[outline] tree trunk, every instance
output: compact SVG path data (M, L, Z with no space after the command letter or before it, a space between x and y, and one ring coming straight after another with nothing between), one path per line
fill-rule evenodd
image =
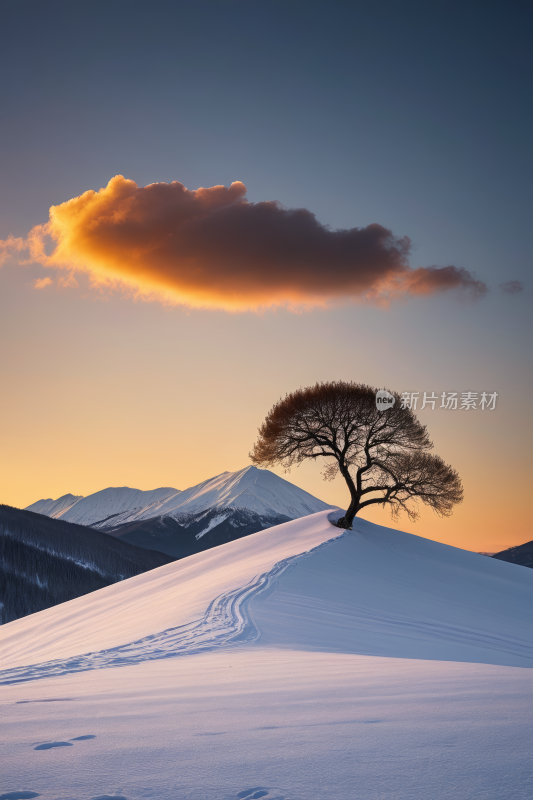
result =
M343 465L339 464L339 468L350 490L351 500L350 504L344 516L336 522L337 527L351 530L352 528L353 521L360 507L360 498L351 475L347 467Z

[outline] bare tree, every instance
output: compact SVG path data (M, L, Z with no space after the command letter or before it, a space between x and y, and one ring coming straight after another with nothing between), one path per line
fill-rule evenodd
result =
M409 408L402 408L399 394L393 393L395 404L382 411L376 407L376 389L366 385L343 382L320 383L291 393L274 405L259 430L259 436L249 457L256 466L281 465L287 469L308 459L323 457L330 461L323 473L325 479L333 479L339 471L349 487L351 501L345 515L337 524L343 528L351 528L355 516L361 509L376 504L389 505L394 520L404 510L411 521L419 518L418 501L428 504L439 516L450 516L454 506L463 500L462 485L458 473L438 456L429 453L433 446L426 429Z

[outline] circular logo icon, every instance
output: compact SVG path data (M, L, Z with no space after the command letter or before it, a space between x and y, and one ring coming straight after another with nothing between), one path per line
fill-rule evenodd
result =
M376 406L378 410L383 411L393 407L395 403L395 398L392 394L385 390L379 390L376 394Z

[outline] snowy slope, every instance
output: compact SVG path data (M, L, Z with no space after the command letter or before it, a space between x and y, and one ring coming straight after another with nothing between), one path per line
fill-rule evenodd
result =
M261 641L264 646L413 658L480 662L533 668L533 575L519 566L505 571L492 569L493 559L409 534L379 526L361 519L355 521L354 532L300 561L295 568L281 575L275 592L271 596L257 595L252 607L255 624L261 631Z
M202 621L213 600L233 592L246 594L248 585L267 575L281 562L299 555L342 533L328 523L326 511L303 521L297 520L192 556L163 568L159 568L87 596L8 624L0 629L0 668L81 655L90 651L94 653L134 642L157 633Z
M195 555L0 628L0 709L4 738L0 798L40 796L44 800L258 800L335 800L353 798L399 800L528 800L531 795L530 744L532 731L530 702L533 680L533 667L532 623L533 571L358 520L352 533L332 528L324 511Z

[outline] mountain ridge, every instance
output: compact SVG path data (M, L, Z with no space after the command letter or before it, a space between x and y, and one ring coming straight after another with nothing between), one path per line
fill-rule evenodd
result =
M270 471L249 466L235 472L224 472L182 491L166 488L144 491L125 487L105 489L69 504L74 495L66 495L56 501L43 500L28 506L29 510L45 509L40 513L57 514L62 520L89 526L128 543L181 558L307 515L334 508Z
M68 506L64 498L75 498L75 495L65 495L56 501L40 500L25 509L75 523L98 527L114 516L116 525L159 517L170 517L177 519L184 515L206 511L215 508L238 508L247 510L263 516L283 516L292 519L332 508L330 504L325 503L304 490L269 471L249 466L235 472L226 471L182 491L168 487L145 491L123 487L109 487L86 497L78 498Z
M124 511L150 508L171 496L179 494L179 490L169 487L163 487L147 491L135 489L128 487L109 487L87 496L78 496L67 494L56 500L40 500L28 506L24 510L40 513L50 517L77 524L92 526L96 523ZM68 503L68 498L74 498L73 502Z

